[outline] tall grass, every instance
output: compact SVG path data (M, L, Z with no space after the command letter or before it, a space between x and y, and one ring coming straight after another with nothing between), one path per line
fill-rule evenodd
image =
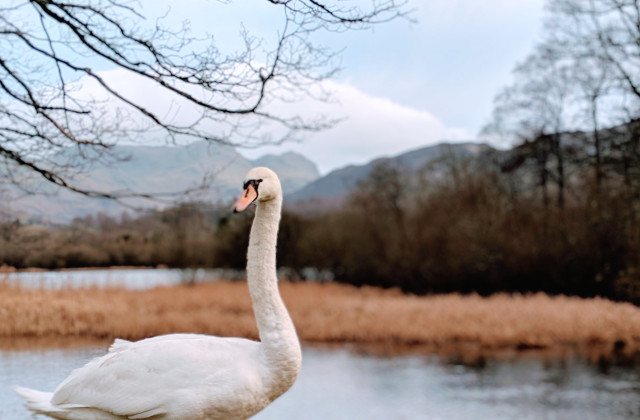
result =
M636 352L640 349L640 307L598 298L587 299L561 296L551 297L541 293L526 296L500 294L487 297L454 294L427 296L405 295L396 289L386 290L370 287L356 288L348 285L295 283L282 282L281 292L303 341L318 343L346 343L395 346L428 346L432 348L469 344L488 349L503 349L552 348L560 345L580 347L596 345ZM63 337L139 339L160 334L186 332L258 338L246 283L220 282L191 286L163 287L142 291L130 291L121 289L49 290L29 290L0 285L0 337Z

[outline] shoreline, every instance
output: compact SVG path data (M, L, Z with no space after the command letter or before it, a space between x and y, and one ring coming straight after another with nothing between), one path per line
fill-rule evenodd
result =
M609 355L635 359L640 353L640 307L599 298L587 299L539 294L527 295L495 295L488 297L450 294L421 297L368 287L359 288L335 283L316 284L282 282L279 288L304 345L351 347L376 354L445 354L464 353L483 358L485 354L537 352L575 352L587 355L591 359ZM108 343L115 338L135 340L162 334L186 332L257 339L257 332L246 283L225 281L184 286L159 287L148 290L127 290L122 288L34 290L0 284L0 343L41 338L66 341L85 340Z
M441 362L448 364L462 365L480 368L493 361L502 362L515 362L523 360L538 360L546 363L569 362L575 360L581 360L605 369L611 366L640 366L640 351L628 349L616 350L605 344L593 344L581 347L560 344L548 348L520 349L511 347L499 348L481 348L475 343L451 343L439 346L429 345L376 343L335 343L302 341L303 358L305 349L325 351L344 351L368 357L390 358L397 357L434 357ZM0 337L0 352L20 352L24 351L39 352L95 347L103 348L105 353L114 340L71 336L61 337L41 337L23 336L21 337Z
M102 267L98 266L82 267L52 268L33 267L21 268L17 268L12 266L0 265L0 274L17 273L30 273L53 272L82 271L106 271L129 270L134 270L138 269L142 270L151 269L170 269L169 265L147 266L136 266L132 265L114 266L106 266Z

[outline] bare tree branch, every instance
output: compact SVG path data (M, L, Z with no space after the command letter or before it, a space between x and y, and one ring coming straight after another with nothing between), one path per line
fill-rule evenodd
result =
M85 195L107 198L128 195L86 190L74 184L65 174L64 168L83 160L113 160L112 147L122 141L132 142L144 139L151 130L169 142L200 139L224 144L252 146L298 138L301 133L331 127L336 121L320 116L309 117L274 105L317 96L318 85L337 71L336 52L317 43L314 35L323 31L340 31L365 28L397 18L410 19L405 0L374 0L362 7L346 7L339 1L302 0L263 0L279 9L280 18L274 23L275 43L254 37L248 29L241 27L242 47L231 53L222 53L212 38L192 36L187 25L176 28L164 27L162 18L150 25L139 5L125 0L6 0L0 7L0 158L31 170L50 183ZM104 69L117 69L144 88L162 95L169 100L165 106L143 100L120 86ZM77 156L60 162L50 157L67 153L70 148L76 150ZM229 2L217 2L212 8L226 7ZM89 96L87 86L96 91Z

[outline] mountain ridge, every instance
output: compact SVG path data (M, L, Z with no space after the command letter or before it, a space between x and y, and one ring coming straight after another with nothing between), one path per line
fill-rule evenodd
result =
M357 187L358 182L364 181L378 165L387 164L400 168L404 172L415 172L427 164L448 154L459 156L476 156L485 151L492 148L486 144L468 141L470 142L453 143L443 142L414 149L392 156L376 158L367 163L358 165L350 165L337 169L318 179L308 184L302 189L294 192L288 197L290 204L294 207L304 206L304 202L314 201L318 203L324 200L331 206L339 205L346 197L349 191Z
M177 201L201 201L227 205L240 191L240 181L252 166L268 166L278 173L282 183L286 205L293 210L321 209L340 205L350 191L367 178L378 165L389 164L410 172L415 172L427 164L448 154L459 156L475 156L491 147L485 144L472 142L458 143L440 143L410 150L396 155L376 158L364 164L344 166L321 176L315 163L303 155L293 152L285 152L281 154L267 154L256 159L248 159L231 146L199 142L195 142L182 147L162 146L140 146L124 145L115 147L115 152L127 158L106 162L98 162L74 181L83 188L101 191L132 191L148 194L165 194L192 189L191 193ZM102 213L112 216L120 215L129 208L162 209L176 202L152 201L138 197L121 200L125 207L113 200L90 198L59 188L54 195L30 195L19 197L15 187L7 189L15 195L4 206L3 212L19 217L22 221L49 224L67 224L77 217ZM53 191L50 184L40 181L44 190Z
M282 155L268 155L255 159L247 159L231 146L214 144L202 141L179 147L167 146L145 146L121 145L115 146L113 152L121 158L95 162L74 178L75 185L88 190L118 193L131 191L141 194L175 197L179 201L197 200L223 204L227 203L239 194L241 181L251 167L262 165L266 162L279 169L284 192L287 194L320 176L317 167L312 161L294 152L288 152ZM77 217L83 217L90 214L104 213L114 217L132 208L149 209L166 207L172 204L169 199L148 200L140 197L126 198L118 202L108 199L90 198L53 185L37 178L33 183L33 189L43 194L26 194L14 185L4 185L1 210L7 216L29 222L49 224L67 224ZM177 193L190 190L189 194L182 196Z

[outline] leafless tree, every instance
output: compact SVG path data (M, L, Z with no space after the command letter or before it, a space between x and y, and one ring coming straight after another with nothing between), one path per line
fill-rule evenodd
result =
M278 10L280 17L272 29L277 41L271 43L242 27L243 48L224 53L213 37L192 35L187 24L177 28L166 27L163 18L148 23L138 2L127 0L4 0L0 6L0 148L1 174L25 189L24 177L29 173L57 185L89 196L122 197L133 193L96 191L74 183L74 174L87 163L99 159L113 159L112 147L124 139L134 142L152 137L175 143L197 139L232 145L252 145L282 142L303 131L323 129L334 122L325 118L310 118L279 103L288 104L310 96L323 97L318 90L319 82L333 75L337 68L336 51L319 44L314 33L360 29L406 15L405 0L368 0L360 2L363 7L345 6L339 1L321 0L262 0ZM160 106L134 97L128 90L109 77L105 69L117 69L142 86L159 91L167 101ZM229 6L230 1L212 1L212 9ZM91 87L94 96L87 94L87 86Z
M555 32L564 31L564 38L569 41L573 38L572 47L576 55L584 57L588 54L593 54L610 66L618 81L621 89L640 99L640 47L640 1L636 0L552 0L549 4L549 8L552 18L549 23Z
M545 22L544 39L524 63L516 68L514 83L497 95L492 122L485 128L485 133L505 133L512 143L522 145L518 150L528 150L536 155L543 190L548 179L554 179L558 187L558 203L563 203L564 175L563 132L574 131L573 140L582 139L583 145L575 159L580 165L587 161L593 168L598 191L608 172L619 172L620 162L633 160L632 136L624 133L626 126L629 132L640 116L640 0L550 0L547 5L548 12ZM547 156L553 157L556 163L554 171L546 171Z
M567 104L571 93L570 72L565 62L551 49L542 44L514 70L514 83L501 91L495 98L492 121L483 130L483 134L493 136L497 135L502 136L514 146L522 146L513 150L518 155L509 165L512 171L529 160L533 160L538 176L538 185L542 190L543 203L548 206L548 182L554 181L557 186L557 204L563 207L565 199L565 160L561 134L567 129L570 110ZM554 169L550 166L555 162Z
M624 125L637 118L640 104L639 86L640 50L640 2L636 0L554 0L549 3L550 16L547 20L547 43L553 43L555 49L567 59L573 61L573 72L572 79L577 91L574 95L577 103L582 104L588 123L592 127L591 136L596 186L601 186L605 174L604 165L606 149L611 149L611 144L605 144L601 131L605 126Z

